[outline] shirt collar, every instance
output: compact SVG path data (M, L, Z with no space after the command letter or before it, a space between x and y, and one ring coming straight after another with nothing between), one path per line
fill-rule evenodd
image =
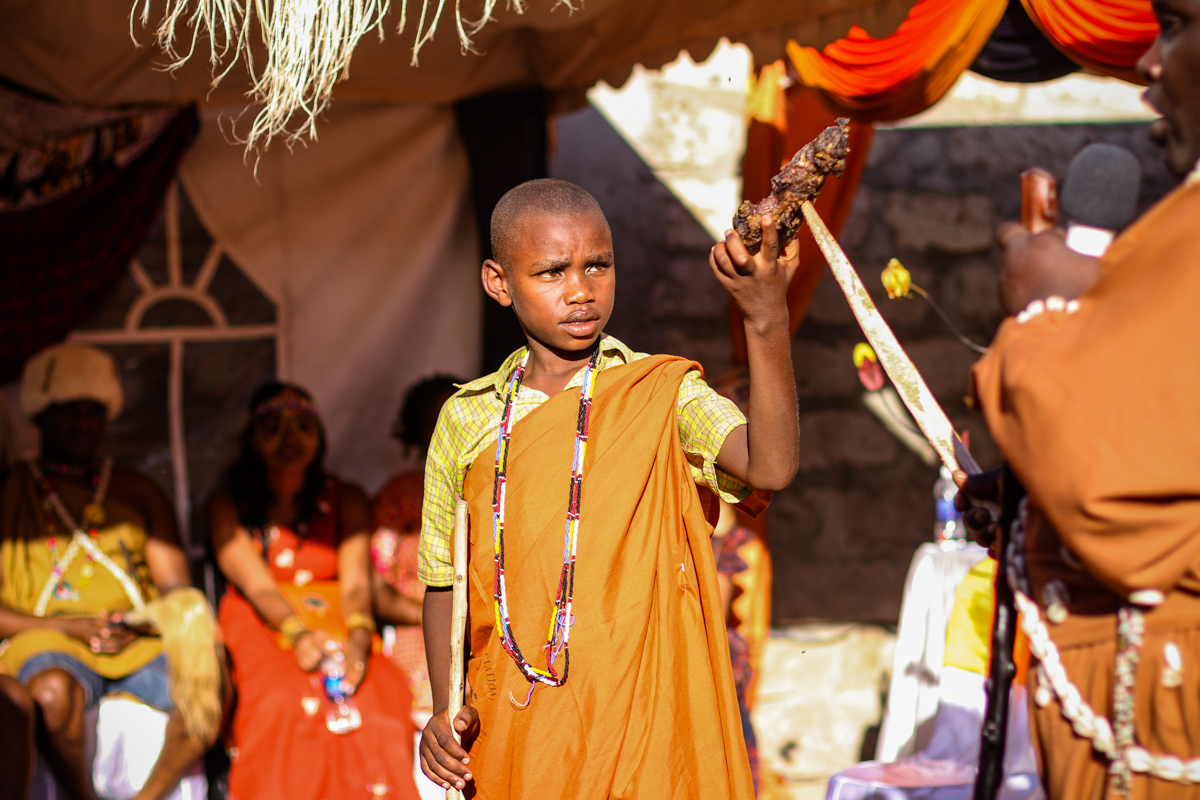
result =
M477 393L490 390L503 397L507 388L507 384L513 372L519 365L527 350L523 346L508 356L497 371L467 383L462 384L458 387L468 393ZM627 364L634 360L634 352L614 337L604 334L600 341L601 356L599 366L601 370L613 364ZM567 386L578 385L582 374L578 373Z

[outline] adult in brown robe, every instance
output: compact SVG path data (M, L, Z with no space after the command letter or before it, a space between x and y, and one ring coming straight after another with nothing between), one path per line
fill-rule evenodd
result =
M1007 320L974 372L978 400L1006 460L1028 491L1030 507L1025 551L1031 594L1046 614L1048 584L1062 582L1067 618L1048 627L1068 677L1094 712L1113 720L1118 608L1140 607L1146 626L1133 688L1134 743L1154 754L1189 759L1200 757L1200 421L1200 371L1196 357L1200 295L1200 187L1192 177L1124 232L1098 264L1083 263L1063 249L1060 234L1028 235L1002 228L1007 263L1001 279L1002 298L1011 313L1047 295L1073 296L1070 285L1092 269L1099 278L1068 308ZM1149 85L1148 98L1164 115L1152 132L1165 149L1169 166L1179 174L1194 169L1200 149L1200 0L1163 0L1154 4L1163 32L1139 66ZM1107 759L1073 731L1056 698L1031 713L1046 791L1051 798L1100 798L1116 790ZM1200 788L1134 772L1130 792L1137 798L1198 797ZM1031 690L1037 687L1036 672L1031 670Z

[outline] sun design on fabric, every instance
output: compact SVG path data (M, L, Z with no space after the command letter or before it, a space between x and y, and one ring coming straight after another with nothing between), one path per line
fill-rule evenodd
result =
M129 282L113 293L119 318L105 317L103 326L81 328L72 333L71 340L103 347L120 347L130 345L167 346L168 368L166 393L172 485L176 515L182 524L185 541L190 541L191 487L184 414L186 345L268 339L275 341L276 362L280 360L282 345L278 317L281 309L249 274L231 260L223 247L209 236L201 223L203 256L196 258L197 223L178 185L173 185L165 195L161 229L152 234L140 256L133 258L128 267ZM220 298L229 295L229 269L237 273L238 286L250 285L270 306L270 316L261 316L264 322L237 320L246 313L240 309L227 310ZM214 293L214 279L227 289ZM159 270L150 268L162 259Z

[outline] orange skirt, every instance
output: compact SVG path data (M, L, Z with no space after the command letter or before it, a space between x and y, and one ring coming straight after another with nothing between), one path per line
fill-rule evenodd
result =
M291 650L281 648L248 602L232 586L220 602L219 621L231 659L238 698L232 729L235 753L229 777L229 800L343 800L383 797L393 800L418 800L413 774L413 724L410 717L411 695L404 677L388 659L372 654L366 676L353 700L362 715L362 728L341 736L327 730L322 692L315 677L299 669Z

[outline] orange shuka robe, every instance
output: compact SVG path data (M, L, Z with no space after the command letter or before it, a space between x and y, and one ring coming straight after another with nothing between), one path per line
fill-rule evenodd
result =
M568 678L562 687L537 686L527 709L518 709L510 699L523 703L531 687L502 647L495 629L493 524L494 447L485 449L467 474L464 494L470 505L469 632L471 651L468 679L483 731L471 747L471 766L479 798L572 798L576 800L619 798L750 800L754 792L741 730L706 514L679 442L676 419L677 390L692 362L658 355L602 371L597 377L582 490ZM514 426L509 450L505 538L508 600L514 636L526 659L545 667L545 642L560 572L579 393L570 390L554 396Z
M989 352L974 368L977 394L993 436L1028 492L1032 507L1025 552L1033 598L1045 607L1044 588L1052 580L1061 580L1069 592L1069 617L1061 624L1048 626L1069 676L1091 708L1112 720L1114 659L1117 645L1115 611L1137 590L1154 589L1165 594L1165 602L1144 614L1146 629L1134 686L1135 742L1155 754L1191 758L1200 756L1200 288L1200 184L1174 191L1118 238L1101 262L1102 278L1082 299L1078 313L1047 312L1024 323L1005 321ZM1056 701L1031 712L1047 796L1084 800L1106 796L1108 762L1072 731ZM1133 774L1134 798L1200 798L1200 788ZM1165 647L1173 643L1182 656L1182 684L1164 679Z

